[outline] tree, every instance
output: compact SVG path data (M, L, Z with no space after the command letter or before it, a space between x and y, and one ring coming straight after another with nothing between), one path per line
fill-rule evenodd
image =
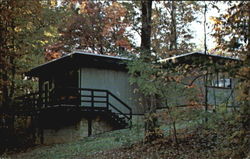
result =
M152 14L152 0L146 1L148 0L141 0L141 18L142 22L141 33L141 50L145 53L150 54L151 46L151 30L152 24L151 20Z
M193 38L187 25L196 20L195 14L201 7L195 2L190 2L150 1L141 0L139 4L135 4L136 6L140 5L141 7L140 21L132 22L137 26L141 26L141 30L140 35L141 37L140 58L136 58L129 67L129 71L132 76L130 81L137 84L141 93L145 95L147 101L144 106L147 114L145 124L146 140L150 141L162 136L158 123L158 116L156 113L156 108L163 103L166 103L166 99L167 93L163 90L167 86L163 83L169 83L162 79L169 79L168 73L163 74L162 66L158 63L158 59L170 56L173 54L178 54L186 51L190 51L193 47L191 42L188 41ZM134 11L131 11L136 18L139 19L138 12ZM135 27L132 29L136 29L139 27ZM174 120L173 122L175 128Z
M198 21L197 16L200 12L202 8L200 2L176 1L161 1L159 2L155 2L154 5L152 19L153 24L152 35L152 47L155 52L157 52L157 55L163 57L161 58L167 57L178 54L189 52L193 50L195 46L195 44L191 42L191 39L194 39L191 26L192 22Z
M147 116L145 124L146 128L146 140L151 140L162 136L159 130L159 126L157 122L156 108L161 104L166 102L166 93L160 88L167 88L164 84L164 78L168 79L169 78L167 74L161 76L162 71L161 64L157 64L159 59L170 56L173 54L178 54L186 51L190 51L193 47L189 40L193 38L187 25L196 20L195 13L200 9L200 5L195 2L174 2L166 1L162 2L141 0L141 40L140 57L142 61L139 60L132 64L130 68L130 72L132 75L132 81L138 84L140 91L146 96L147 100L145 104L145 108L147 113ZM138 66L142 65L143 67Z
M43 61L42 47L53 39L50 35L53 28L48 27L56 23L57 18L52 18L51 14L58 13L56 8L51 8L44 2L48 1L14 0L0 1L0 27L1 25L0 34L1 38L0 45L0 59L1 63L0 72L0 96L1 106L6 108L10 107L14 97L19 93L27 93L24 91L29 91L33 87L30 82L24 80L24 72L31 67L42 61Z
M108 54L115 55L124 50L130 50L131 48L130 43L127 37L126 29L129 25L125 18L127 13L126 9L122 4L118 2L83 1L76 2L69 10L70 14L67 18L67 23L58 29L61 35L59 41L50 47L48 50L52 52L59 52L68 53L75 49L78 49L90 52L101 54Z
M140 48L142 60L141 63L146 74L141 74L140 70L134 70L135 72L139 71L142 76L145 76L143 77L138 77L138 79L145 78L142 85L139 84L139 87L144 88L144 84L148 83L149 82L145 82L151 79L147 77L150 76L154 76L156 72L152 69L148 67L152 66L149 64L145 64L148 62L150 63L152 61L151 48L151 34L152 20L151 22L152 14L152 0L146 1L148 0L141 0L141 48ZM144 91L142 91L143 93L146 97L146 102L144 106L146 110L145 123L145 137L146 141L151 141L156 139L162 136L162 133L158 130L160 130L157 123L158 118L155 113L156 113L157 101L156 97L156 93L152 89L156 88L155 87L151 87L149 84L147 88L146 86ZM134 74L133 69L130 69L131 74Z
M230 137L230 143L235 146L231 147L232 151L230 153L231 156L235 158L243 158L249 155L249 148L250 140L249 136L250 128L249 130L250 120L250 3L245 1L246 2L232 2L227 4L230 6L226 13L221 15L218 17L213 17L212 19L214 23L214 31L213 36L216 38L217 44L216 50L223 51L223 53L230 56L234 56L239 58L244 62L239 65L234 67L231 71L232 75L239 80L239 88L238 86L239 93L238 97L240 105L240 110L234 119L236 123L234 126L234 133Z

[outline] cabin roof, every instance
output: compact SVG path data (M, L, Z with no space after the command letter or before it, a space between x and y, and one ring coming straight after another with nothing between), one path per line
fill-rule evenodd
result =
M32 69L25 74L28 76L33 77L37 77L50 74L53 74L59 71L61 71L67 69L77 68L82 67L93 68L108 69L126 71L126 61L130 60L129 59L124 57L114 56L102 55L98 54L88 53L78 51L66 55L62 57L48 62L44 64L38 66Z
M241 61L237 58L224 56L212 54L206 54L203 52L190 52L192 53L187 53L179 55L178 55L164 59L158 61L161 62L178 62L176 61L181 62L185 62L183 61L191 58L194 57L194 58L197 57L204 57L215 60L222 60L220 59L224 60L237 61Z
M130 58L116 56L102 55L98 54L88 53L78 51L66 55L62 57L38 66L32 69L26 73L27 76L34 77L45 76L49 74L53 74L59 71L64 71L68 69L77 68L81 67L88 68L109 69L114 70L127 71L126 65L126 61L130 61ZM188 53L175 56L164 59L159 60L159 62L164 63L173 63L177 64L188 63L190 64L198 61L199 64L199 60L196 59L208 60L209 59L214 61L215 62L221 61L222 63L226 61L241 61L237 58L235 58L217 55L211 54L205 54L201 52L191 52L193 53Z

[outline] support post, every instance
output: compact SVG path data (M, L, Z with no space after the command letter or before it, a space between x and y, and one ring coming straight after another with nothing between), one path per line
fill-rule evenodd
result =
M44 144L44 132L43 128L40 128L39 132L40 130L40 143L43 144Z
M109 109L109 94L107 90L106 95L106 105L108 111Z
M94 92L95 91L91 90L91 107L94 108Z
M88 136L91 136L92 134L92 119L90 119L92 118L88 119Z
M45 91L45 107L49 106L48 105L48 90L46 86Z

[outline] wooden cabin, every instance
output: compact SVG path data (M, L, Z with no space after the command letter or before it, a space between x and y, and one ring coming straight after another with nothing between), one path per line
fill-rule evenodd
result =
M129 59L120 57L92 54L79 52L75 52L34 68L25 74L30 77L36 77L39 81L39 92L29 94L18 98L21 100L19 108L23 109L23 111L36 117L37 135L42 143L55 143L78 139L87 136L117 129L128 128L131 124L132 115L137 114L143 114L144 110L137 100L139 95L133 93L133 87L129 82L129 76L127 72L126 63Z
M131 124L132 116L144 114L144 108L139 100L142 96L134 93L134 86L129 83L129 75L126 67L126 63L129 59L127 58L93 54L79 52L75 52L34 68L25 74L30 77L35 77L39 79L39 91L20 97L20 101L19 106L20 112L31 117L31 125L35 128L34 135L42 143L61 143L74 140L78 140L87 136L117 129L128 128ZM235 106L235 88L238 81L231 78L225 70L221 69L226 62L239 62L239 60L231 58L214 55L206 55L202 53L196 52L176 56L161 60L166 69L172 69L183 65L189 65L195 68L188 73L181 83L175 82L169 83L166 91L168 91L167 104L162 106L177 106L184 107L198 102L203 107L206 100L209 106L217 107L225 103L229 106ZM195 87L187 90L182 83L193 81ZM209 72L206 76L198 71L205 71L198 68L202 66L209 67ZM186 72L185 67L179 71ZM207 99L204 98L207 91ZM160 103L157 107L161 108ZM196 74L192 74L195 70Z
M230 72L233 68L242 62L236 58L222 56L218 55L209 54L205 54L201 52L193 52L179 55L167 58L159 61L169 70L171 69L175 71L178 76L183 76L179 82L170 82L167 89L168 93L167 102L168 106L175 106L184 107L192 105L199 105L204 106L206 102L210 109L214 110L221 106L225 106L228 108L234 108L238 106L236 99L238 80L231 76Z

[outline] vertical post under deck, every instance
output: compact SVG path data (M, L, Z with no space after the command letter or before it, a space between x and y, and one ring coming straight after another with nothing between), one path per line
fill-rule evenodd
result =
M44 132L43 128L40 128L39 132L40 130L40 143L43 144L44 142Z
M92 110L94 107L94 92L95 91L91 90L91 104Z
M49 106L48 105L48 89L49 88L45 87L45 107Z
M88 120L88 136L91 136L92 134L92 119L90 117Z
M106 92L106 105L108 111L109 109L109 94L107 90Z

